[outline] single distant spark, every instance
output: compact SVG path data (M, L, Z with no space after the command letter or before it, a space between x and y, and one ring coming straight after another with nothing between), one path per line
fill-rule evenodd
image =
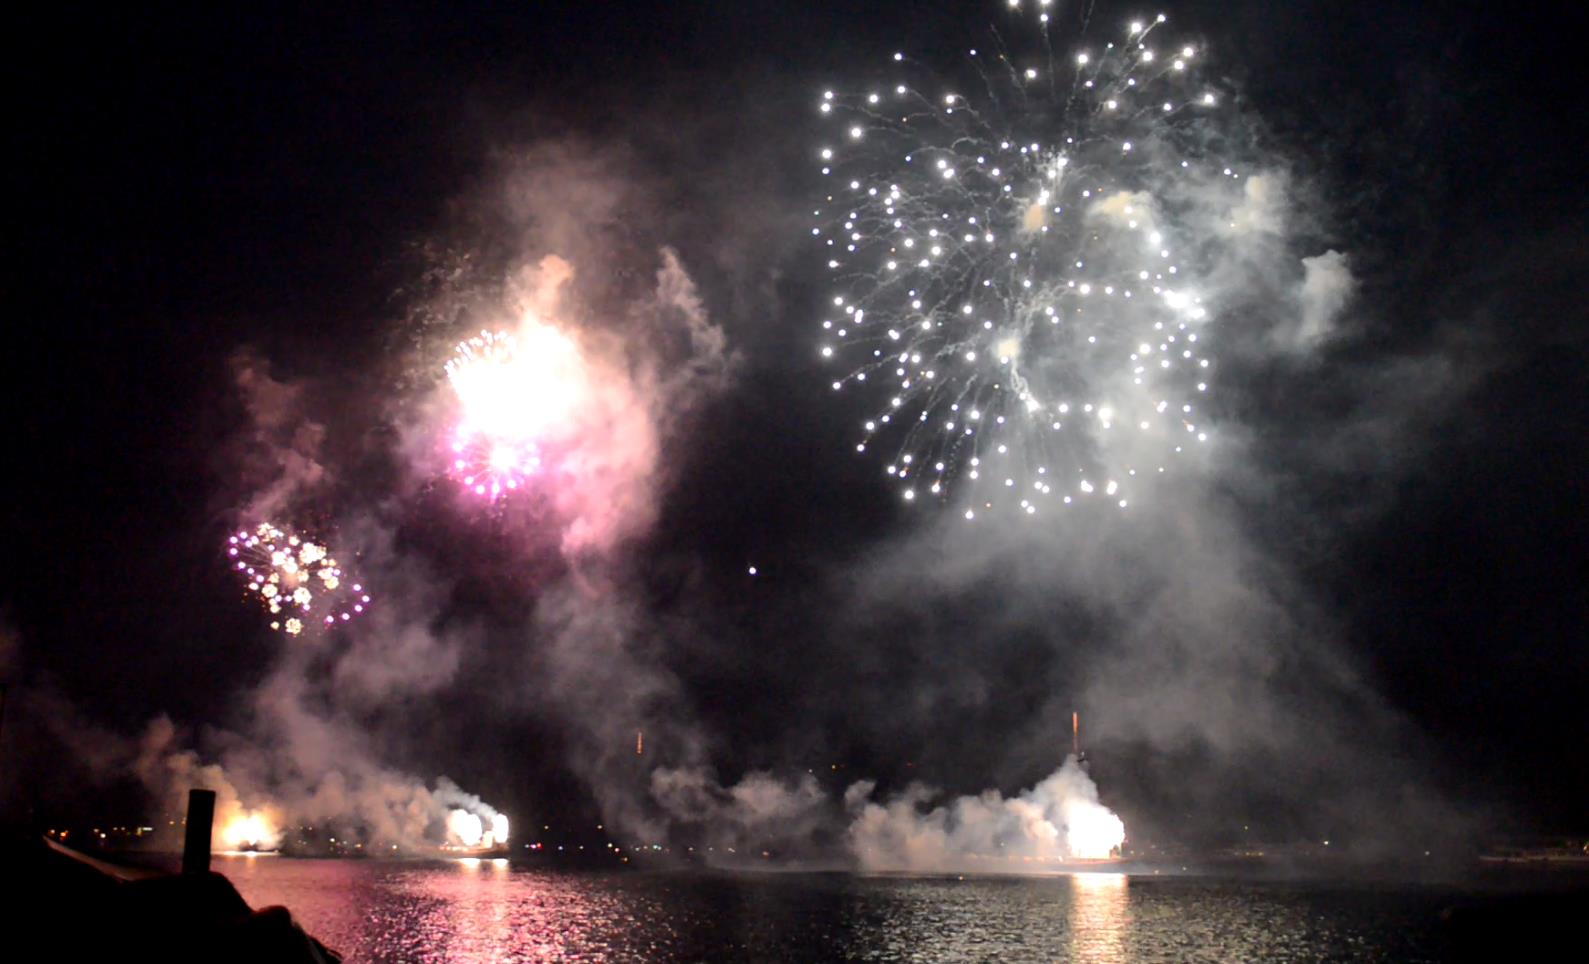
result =
M309 540L267 522L258 524L253 530L242 530L229 537L227 550L234 569L243 576L248 592L263 602L273 617L271 628L296 636L315 623L327 625L351 620L370 604L370 598L360 583L347 581L342 569L323 544Z
M1127 26L1117 42L1056 56L1041 2L1034 54L970 52L977 83L964 91L921 76L858 93L823 92L816 107L838 135L815 151L821 171L832 183L810 233L822 243L835 283L822 324L820 355L846 367L831 388L861 387L882 405L864 424L858 452L887 436L898 448L887 468L907 502L924 495L946 499L953 481L972 491L966 519L997 506L1034 514L1041 502L1103 497L1123 509L1134 476L1163 473L1163 462L1208 436L1194 416L1194 399L1208 389L1211 360L1198 339L1208 320L1188 253L1221 242L1179 222L1182 182L1229 169L1196 134L1217 99L1195 77L1201 53L1193 46L1161 44L1153 36L1166 17Z

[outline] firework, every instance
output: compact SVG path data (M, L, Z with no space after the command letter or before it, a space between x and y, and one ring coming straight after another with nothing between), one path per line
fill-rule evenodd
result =
M474 494L494 499L518 489L528 477L540 468L540 449L532 441L512 439L493 439L474 433L467 429L459 429L452 442L452 470L461 483Z
M1202 50L1163 38L1165 17L1124 25L1109 38L1066 46L1050 34L1049 3L1009 2L1033 52L1024 55L996 38L992 49L970 49L959 83L932 77L902 53L893 55L891 82L857 93L824 92L816 102L828 139L815 150L827 187L811 232L821 243L833 281L818 350L841 369L831 387L861 389L874 406L856 448L896 447L887 469L906 500L970 490L966 518L996 506L1034 514L1039 506L1099 497L1125 508L1129 489L1208 436L1199 414L1212 376L1199 274L1216 261L1222 240L1200 213L1240 199L1243 184L1216 154L1212 132L1222 98L1198 78Z
M530 325L520 335L485 331L460 343L445 369L463 412L450 440L452 473L465 488L477 495L494 500L517 490L542 467L544 442L556 433L568 405L567 375L578 361L577 348L560 332L548 326Z
M370 604L370 598L360 583L350 581L324 545L264 522L252 530L240 530L228 539L228 555L235 570L245 579L248 592L262 601L272 616L271 628L296 636L312 625L330 625L351 620Z

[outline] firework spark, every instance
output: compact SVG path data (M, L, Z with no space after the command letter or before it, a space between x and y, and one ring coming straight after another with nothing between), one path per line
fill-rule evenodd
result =
M330 625L351 620L370 604L370 598L360 583L349 581L335 559L323 545L267 523L260 523L252 530L242 530L229 537L228 554L234 569L244 577L248 592L262 601L272 616L271 628L296 636L312 625Z
M965 517L996 506L1034 514L1039 505L1103 498L1125 509L1132 486L1208 436L1199 416L1213 366L1203 335L1211 320L1198 282L1226 239L1209 231L1192 209L1240 200L1242 181L1218 156L1220 139L1210 136L1222 97L1198 79L1202 50L1162 38L1164 17L1125 25L1113 39L1064 51L1050 32L1048 3L1010 3L1035 52L1023 55L996 38L993 50L970 50L960 84L927 76L901 53L893 56L897 80L859 93L823 92L816 105L831 138L815 152L829 186L811 232L822 245L835 284L822 325L820 355L846 367L831 385L876 391L857 450L892 442L898 452L887 468L909 502L925 495L947 498L953 481L973 493Z
M569 373L578 369L578 348L556 328L528 323L519 334L484 331L460 343L445 369L461 406L462 416L451 437L451 470L463 486L473 493L494 500L517 490L542 467L543 447L567 415Z

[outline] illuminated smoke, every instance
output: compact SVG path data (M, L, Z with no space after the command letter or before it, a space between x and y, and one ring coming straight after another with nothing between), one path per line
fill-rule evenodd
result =
M722 786L707 768L686 768L660 768L652 772L648 791L666 818L671 836L698 841L698 848L738 856L737 850L755 854L768 847L778 850L782 857L806 845L813 833L822 828L829 815L829 800L809 772L787 780L766 772L750 772L732 786Z
M568 558L602 553L649 526L656 513L657 493L670 468L660 461L661 443L702 394L721 384L732 361L721 332L707 320L693 285L674 252L663 249L654 289L612 317L589 317L579 294L574 264L549 254L510 268L497 298L488 305L475 305L478 296L468 291L446 295L472 305L475 316L491 319L491 327L466 338L445 365L448 380L442 400L429 409L425 421L410 427L417 471L424 473L429 451L443 449L448 471L473 495L512 507L518 497L552 510L550 518L538 518L537 541L554 541Z
M208 789L216 794L211 846L224 850L253 849L273 849L280 844L281 815L263 795L250 792L244 795L220 765L202 763L198 755L177 745L177 731L168 718L159 717L149 725L136 749L136 756L130 763L132 771L171 813L184 812L188 790L195 788Z
M441 780L435 794L437 801L452 807L446 818L447 843L468 848L488 848L507 845L508 839L508 818L475 795L463 792L449 781Z
M169 719L160 716L149 725L129 766L168 813L182 813L189 788L205 788L217 793L213 844L220 849L274 849L287 841L287 829L309 826L321 828L368 853L394 850L423 852L442 846L493 846L506 841L507 818L478 797L465 792L443 776L430 788L419 780L374 763L367 748L346 728L307 716L297 707L298 721L280 718L263 730L271 738L247 741L228 735L218 762L204 762L198 752L184 747L184 739Z
M482 807L483 813L464 809L453 809L448 814L446 827L448 844L468 849L503 847L508 843L508 820L505 815L491 811L489 807Z
M1017 797L1005 798L995 789L934 806L931 790L915 784L899 796L880 803L871 801L872 784L862 782L851 787L846 798L854 817L849 829L849 842L860 867L874 871L942 872L967 870L997 872L1036 870L1062 861L1100 859L1117 855L1126 835L1121 819L1098 801L1096 785L1072 757L1056 772Z
M1348 258L1340 252L1331 250L1319 255L1302 259L1304 274L1298 290L1300 309L1298 321L1291 335L1291 347L1300 350L1313 350L1332 335L1336 320L1355 291L1356 283L1350 272Z
M450 811L447 821L447 828L450 840L455 841L465 847L473 848L479 846L485 833L479 816L460 809Z
M215 823L220 844L227 850L273 850L280 846L281 836L277 822L265 811L241 810L234 815L224 818L218 813Z

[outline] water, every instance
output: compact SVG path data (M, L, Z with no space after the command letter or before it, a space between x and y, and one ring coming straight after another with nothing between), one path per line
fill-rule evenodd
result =
M493 861L420 863L217 857L216 865L255 907L286 904L309 932L354 962L498 962L561 959L612 961L1070 961L1103 963L1175 961L1420 961L1445 957L1439 913L1452 895L1425 888L1093 874L1036 878L934 878L860 877L836 874L748 874L571 872L519 869Z

